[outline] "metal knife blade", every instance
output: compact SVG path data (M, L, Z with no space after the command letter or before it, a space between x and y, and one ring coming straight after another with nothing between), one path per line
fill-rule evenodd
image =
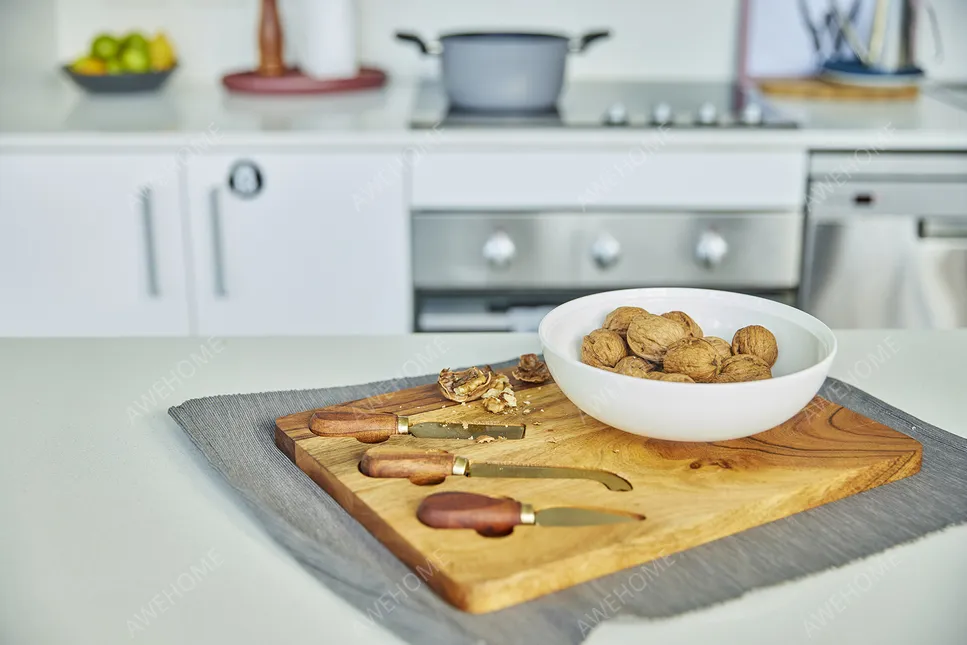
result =
M519 465L509 465L470 461L466 475L472 477L534 478L569 479L589 479L599 482L612 491L627 491L632 489L630 482L615 474L607 471L568 467L554 467Z
M515 440L524 438L525 426L519 425L506 425L468 424L466 426L462 423L422 422L408 425L408 433L419 438L447 438L472 440L482 436L490 436L496 438L503 438Z
M535 519L534 523L541 526L582 526L632 522L644 520L644 516L601 510L566 507L558 507L539 510L534 513Z

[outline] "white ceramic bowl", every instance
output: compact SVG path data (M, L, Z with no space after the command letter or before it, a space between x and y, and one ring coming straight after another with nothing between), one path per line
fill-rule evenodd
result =
M658 439L703 442L725 440L754 435L787 421L809 403L824 382L836 352L836 337L826 325L803 311L770 300L723 291L676 288L649 288L606 292L579 298L558 306L544 317L538 330L548 368L565 395L586 414L620 430ZM722 337L730 343L735 330L756 323L773 331L780 351L771 379L739 383L675 383L636 378L588 366L579 361L582 336L601 326L607 313L620 306L638 306L657 314L675 310L687 312L702 328L706 335Z

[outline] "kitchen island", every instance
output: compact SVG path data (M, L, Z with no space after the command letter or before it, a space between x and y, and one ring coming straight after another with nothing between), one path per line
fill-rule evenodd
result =
M165 410L190 398L219 394L333 386L434 372L444 367L497 361L540 349L536 336L528 334L467 334L303 339L237 338L0 340L0 358L7 384L0 392L5 444L0 461L0 560L5 576L0 603L0 643L276 643L307 642L384 643L401 642L321 585L263 530L239 498L212 470ZM833 571L751 593L738 600L673 619L654 622L614 620L595 628L587 643L781 643L899 642L962 643L967 623L962 601L967 585L967 527L959 526ZM962 366L967 362L967 330L946 332L873 330L837 332L840 346L832 374L927 422L967 438L967 407ZM879 572L874 583L856 590L855 579L866 579L871 568Z

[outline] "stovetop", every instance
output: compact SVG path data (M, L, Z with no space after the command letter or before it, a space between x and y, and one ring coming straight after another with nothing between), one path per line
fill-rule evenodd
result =
M555 111L539 113L503 113L472 112L450 109L443 86L437 82L427 81L422 84L410 124L415 129L439 127L492 128L628 128L651 129L660 127L689 128L796 128L799 124L774 108L755 90L742 87L734 83L691 83L580 81L567 84Z

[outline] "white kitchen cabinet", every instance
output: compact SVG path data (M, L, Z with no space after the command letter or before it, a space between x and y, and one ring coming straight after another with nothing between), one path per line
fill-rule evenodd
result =
M0 336L128 336L187 335L189 323L182 222L179 206L178 169L174 155L78 154L61 152L24 154L0 151Z
M405 200L402 159L396 154L310 153L272 153L238 157L231 155L206 155L191 159L186 170L198 333L205 335L269 335L388 334L409 332L412 324L409 222Z

